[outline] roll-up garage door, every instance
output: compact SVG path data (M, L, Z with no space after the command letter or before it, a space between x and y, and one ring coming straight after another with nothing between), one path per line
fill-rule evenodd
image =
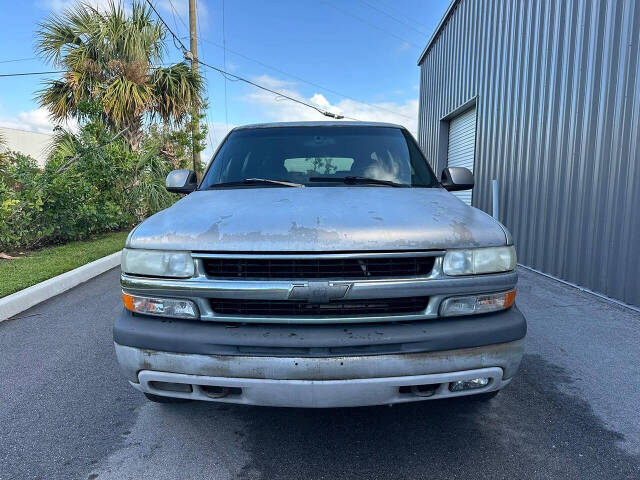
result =
M476 130L476 110L473 108L450 120L449 127L449 135L447 161L448 167L465 167L474 173L475 134ZM472 190L453 192L452 193L471 206Z

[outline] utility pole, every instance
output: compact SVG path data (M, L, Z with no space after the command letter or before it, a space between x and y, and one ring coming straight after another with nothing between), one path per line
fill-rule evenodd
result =
M198 70L197 37L197 33L196 26L197 22L196 13L196 0L189 0L189 15L190 37L191 67L192 73L198 74ZM196 136L200 133L199 122L199 105L195 105L192 114L192 140L193 162L193 170L197 172L196 166L200 164L200 153L197 149L198 143Z

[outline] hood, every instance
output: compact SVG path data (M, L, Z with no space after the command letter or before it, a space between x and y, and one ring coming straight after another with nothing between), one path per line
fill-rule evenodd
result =
M505 245L506 239L505 232L498 222L480 210L468 206L442 188L338 187L277 188L267 187L196 191L141 223L128 237L127 246L133 248L166 249L201 251L281 252L344 251L378 251L438 249Z

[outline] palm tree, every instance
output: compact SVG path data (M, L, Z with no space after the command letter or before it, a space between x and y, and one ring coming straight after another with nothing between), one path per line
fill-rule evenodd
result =
M125 11L120 1L111 0L105 12L85 3L50 17L40 25L37 34L37 47L40 54L55 66L66 70L62 79L45 81L45 88L38 93L40 104L48 108L54 120L65 120L71 117L82 117L87 105L97 105L98 115L112 130L125 130L124 135L132 149L139 149L144 122L157 116L168 124L181 125L190 113L200 106L204 87L200 77L192 72L186 63L182 62L168 66L160 66L166 49L164 26L151 18L151 10L144 4L134 0L130 12Z

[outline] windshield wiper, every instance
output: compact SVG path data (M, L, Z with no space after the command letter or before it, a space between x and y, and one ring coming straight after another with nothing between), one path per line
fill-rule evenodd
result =
M345 177L313 177L309 178L309 182L327 182L351 184L369 184L380 185L403 188L407 188L411 186L409 185L386 180L371 178L356 176L347 176Z
M250 185L264 184L273 185L285 186L290 187L304 187L303 184L277 180L258 178L247 178L239 181L225 182L211 185L206 189L210 189L220 187L228 187Z

